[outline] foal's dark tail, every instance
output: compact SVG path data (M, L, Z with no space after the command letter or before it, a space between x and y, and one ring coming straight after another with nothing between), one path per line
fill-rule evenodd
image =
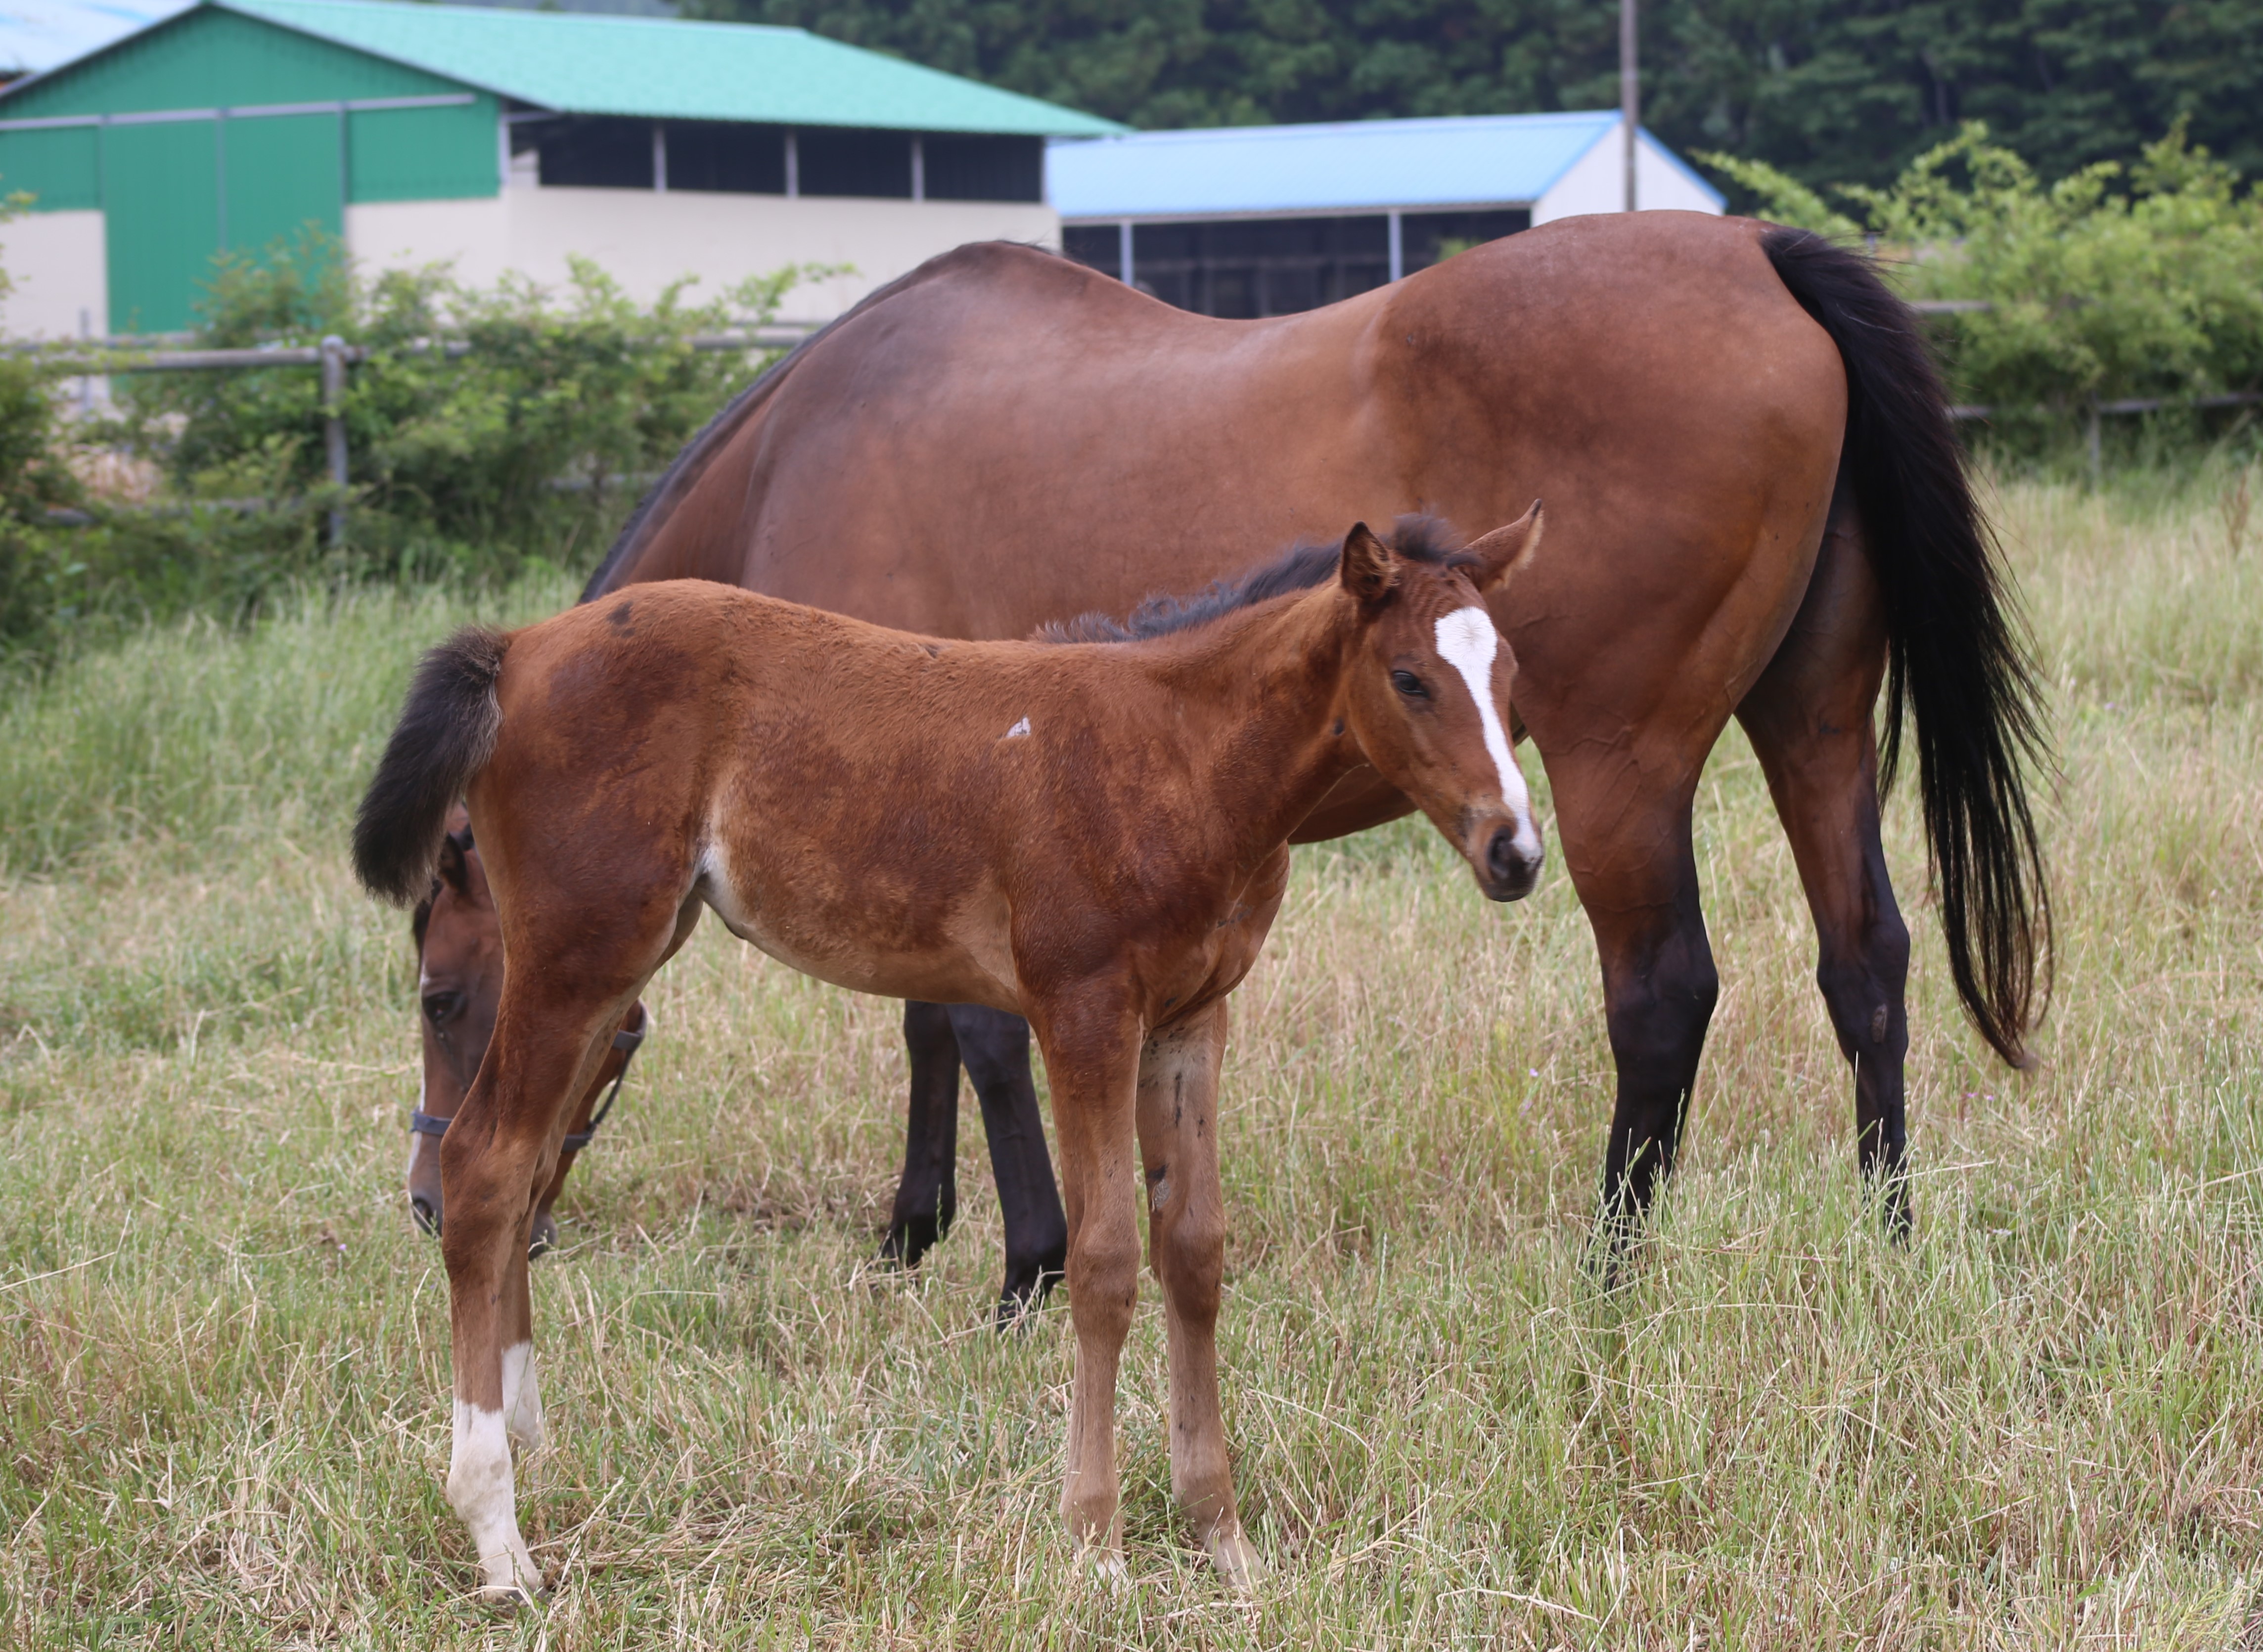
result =
M1843 357L1850 393L1841 471L1851 486L1886 608L1891 651L1879 782L1882 796L1897 772L1905 710L1913 713L1922 800L1953 980L1978 1031L2008 1063L2027 1064L2026 1037L2050 997L2051 921L2049 895L2022 769L2048 759L2034 667L2008 611L1994 544L1971 494L1948 417L1947 395L1911 310L1885 287L1866 257L1804 230L1773 227L1761 244L1789 292L1831 335Z
M492 754L502 719L495 689L508 639L502 633L468 626L426 654L416 673L401 716L358 811L352 849L357 874L368 891L399 906L424 898L430 888L450 809Z

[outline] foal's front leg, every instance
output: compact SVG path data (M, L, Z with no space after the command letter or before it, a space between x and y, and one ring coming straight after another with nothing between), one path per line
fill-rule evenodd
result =
M1133 1093L1139 1057L1139 1022L1125 1004L1105 1001L1069 1004L1032 1015L1049 1072L1061 1160L1068 1237L1066 1273L1077 1349L1061 1513L1081 1558L1110 1577L1123 1576L1121 1516L1113 1412L1119 1360L1136 1302L1139 1246L1133 1155Z
M593 1067L600 1022L525 1035L507 996L489 1057L442 1143L444 1252L450 1281L454 1378L454 1426L447 1496L474 1539L481 1569L481 1597L496 1602L532 1598L542 1582L517 1526L512 1446L530 1450L542 1439L542 1411L532 1349L527 1244L537 1194L555 1159L551 1146L563 1107L580 1077Z
M1138 1081L1137 1126L1149 1208L1150 1257L1165 1297L1171 1404L1170 1455L1174 1496L1194 1523L1217 1567L1229 1585L1246 1591L1262 1573L1262 1561L1240 1528L1218 1397L1214 1332L1221 1295L1225 1226L1218 1172L1216 1100L1228 1017L1222 999L1187 1020L1149 1036L1143 1049Z

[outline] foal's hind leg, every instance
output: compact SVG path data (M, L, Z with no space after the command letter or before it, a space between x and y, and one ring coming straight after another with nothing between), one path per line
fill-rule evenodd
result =
M1223 1000L1198 1015L1150 1036L1142 1050L1136 1118L1149 1208L1150 1256L1165 1298L1171 1405L1170 1454L1174 1495L1197 1528L1212 1559L1229 1585L1246 1591L1262 1572L1262 1562L1240 1528L1218 1399L1214 1332L1221 1294L1225 1226L1218 1172L1216 1100L1228 1021Z
M1878 587L1861 543L1859 524L1842 516L1826 534L1807 596L1784 643L1739 709L1790 841L1819 937L1818 979L1842 1052L1855 1067L1859 1164L1883 1196L1883 1220L1896 1237L1908 1230L1904 1068L1907 1041L1905 993L1910 942L1898 908L1881 846L1873 715L1886 661L1886 631Z
M926 1252L947 1234L957 1212L955 1178L960 1055L949 1008L938 1004L907 1000L903 1023L910 1073L905 1160L881 1257L915 1267Z
M957 1005L949 1013L959 1054L980 1100L1004 1230L1006 1271L996 1317L1002 1327L1039 1304L1062 1273L1067 1248L1067 1227L1049 1156L1031 1071L1029 1024L1022 1017L980 1006Z

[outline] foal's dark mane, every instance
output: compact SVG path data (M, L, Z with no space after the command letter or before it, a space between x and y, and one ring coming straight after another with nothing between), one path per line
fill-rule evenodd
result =
M1337 571L1342 542L1301 540L1270 562L1189 595L1151 594L1121 619L1095 610L1040 626L1035 639L1050 643L1108 643L1143 640L1191 630L1273 598L1317 587ZM1452 569L1476 566L1476 559L1464 554L1450 525L1438 517L1420 514L1399 516L1387 542L1396 556L1415 563Z

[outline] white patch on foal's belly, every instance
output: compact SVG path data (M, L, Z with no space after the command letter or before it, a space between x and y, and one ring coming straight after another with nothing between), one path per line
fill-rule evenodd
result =
M1491 669L1498 652L1500 638L1488 612L1483 608L1471 605L1439 618L1435 627L1438 653L1461 675L1479 714L1486 747L1496 767L1503 802L1516 823L1515 842L1528 855L1538 852L1538 836L1531 817L1529 792L1516 765L1491 690Z

